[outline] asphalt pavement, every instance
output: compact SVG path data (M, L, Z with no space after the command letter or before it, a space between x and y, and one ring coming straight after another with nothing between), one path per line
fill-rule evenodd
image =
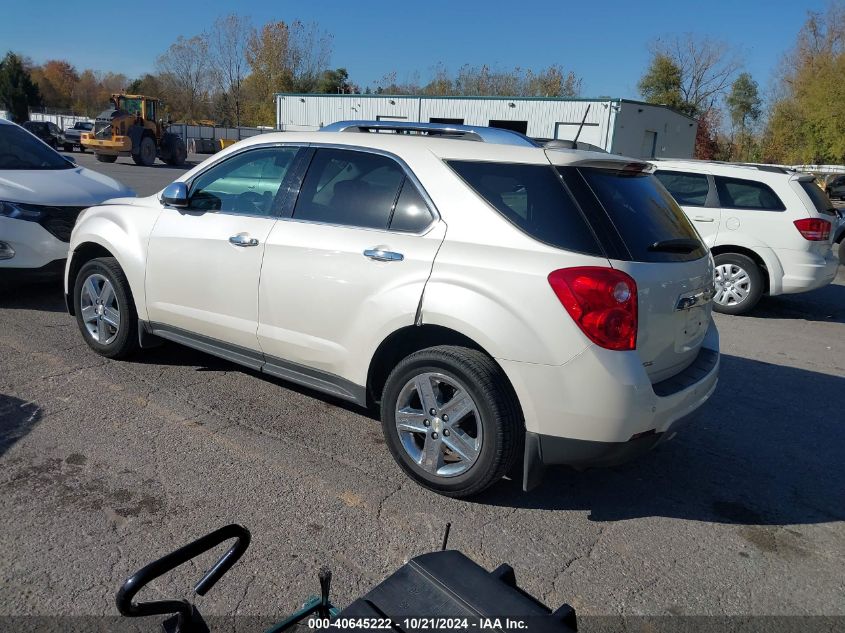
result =
M108 361L90 351L64 307L59 284L17 286L0 293L0 615L114 615L114 591L129 574L150 560L228 522L239 522L253 531L252 545L240 563L199 603L204 614L281 617L318 591L317 568L332 567L334 601L342 606L369 589L411 556L438 548L447 522L452 522L450 544L489 569L510 562L521 585L553 608L567 601L582 615L845 615L845 429L841 398L845 390L845 267L832 286L806 294L765 299L751 317L716 316L723 341L720 386L696 423L634 464L582 473L563 468L549 470L541 488L524 494L516 482L504 481L474 500L450 500L410 483L389 456L378 421L369 412L170 343L126 361ZM141 168L125 158L110 166L76 153L79 163L113 175L146 196L164 187L180 170L163 166ZM148 588L145 598L185 597L214 556L208 556Z

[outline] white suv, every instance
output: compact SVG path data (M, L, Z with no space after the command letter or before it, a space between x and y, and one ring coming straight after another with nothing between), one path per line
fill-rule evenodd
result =
M396 133L365 133L386 123L332 125L329 132L264 134L233 145L189 172L156 196L118 201L85 211L74 230L66 275L67 302L87 343L98 353L116 359L165 338L364 406L379 407L387 444L399 465L422 485L454 497L478 493L521 464L525 489L538 483L544 464L600 465L620 462L672 436L676 428L708 399L716 386L719 362L718 333L712 321L713 261L694 229L645 163L593 152L545 150L520 134L484 128L389 124Z
M715 310L730 314L741 314L750 311L764 294L773 295L804 292L828 285L836 277L838 258L831 247L838 217L827 195L814 183L814 177L773 166L727 164L714 162L671 160L656 160L656 175L681 206L713 253L716 265L716 283Z

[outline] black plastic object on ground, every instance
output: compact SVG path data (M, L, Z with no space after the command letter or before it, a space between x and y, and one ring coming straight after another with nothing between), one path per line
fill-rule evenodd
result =
M334 621L391 620L393 631L410 631L414 630L441 631L463 630L456 622L466 618L470 629L511 630L523 628L531 633L577 631L575 611L566 603L554 612L517 586L513 568L505 563L492 572L488 572L458 551L439 551L415 557L364 596L341 611ZM490 626L480 626L482 620Z

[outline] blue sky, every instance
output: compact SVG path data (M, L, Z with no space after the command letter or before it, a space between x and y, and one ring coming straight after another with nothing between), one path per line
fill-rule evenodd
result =
M154 68L155 58L179 35L191 36L207 28L216 16L235 11L259 24L273 20L315 21L334 36L332 66L346 66L352 80L362 87L374 84L389 71L396 71L400 83L418 70L423 81L440 61L453 71L465 63L508 67L540 68L556 62L583 78L582 96L638 97L636 84L648 62L648 43L656 37L691 32L722 39L736 46L749 70L764 90L770 85L773 71L792 43L809 10L824 10L827 0L787 1L711 0L694 9L691 2L654 0L646 2L591 1L454 1L429 0L425 2L312 0L308 2L245 0L235 3L222 0L153 2L120 5L80 0L39 0L36 10L5 11L0 26L0 49L17 51L39 62L52 58L66 58L80 69L112 70L134 77ZM150 18L132 25L133 6Z

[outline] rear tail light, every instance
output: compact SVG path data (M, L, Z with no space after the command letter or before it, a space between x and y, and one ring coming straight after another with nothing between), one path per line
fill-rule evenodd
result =
M805 239L811 241L826 241L830 238L831 224L828 220L817 218L805 218L794 221L795 226Z
M549 274L548 280L554 292L571 317L591 341L604 348L614 350L634 350L636 346L638 320L636 283L629 275L611 268L595 267L576 267L556 270Z

